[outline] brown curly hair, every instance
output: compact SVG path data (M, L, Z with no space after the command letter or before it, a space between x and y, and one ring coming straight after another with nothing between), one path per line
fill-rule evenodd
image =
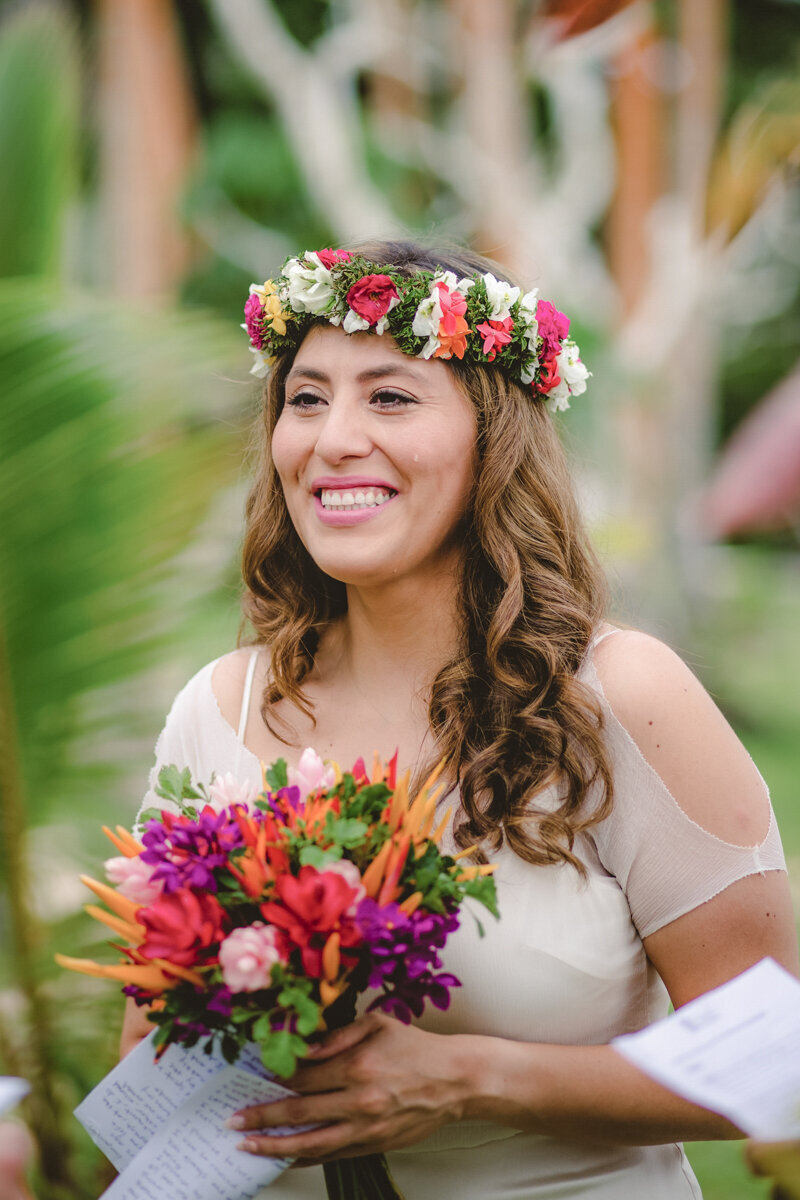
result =
M573 851L575 835L607 816L612 802L612 781L602 735L602 714L596 694L576 677L605 608L605 579L583 530L563 449L548 411L524 387L493 367L465 366L454 359L450 364L476 412L478 473L470 511L466 515L460 592L461 643L458 654L437 673L430 692L429 718L438 757L444 757L448 776L459 783L462 809L455 836L461 847L477 842L496 850L505 839L518 856L534 864L567 862L584 871ZM322 632L347 609L345 586L321 572L295 534L269 450L293 356L288 353L276 362L265 388L258 471L247 504L247 525L243 552L244 612L259 642L270 647L271 668L261 711L270 728L273 705L286 698L314 718L301 684L311 669ZM491 262L466 250L432 251L416 243L385 241L357 247L369 261L407 271L440 267L462 275L499 269ZM557 784L559 805L537 807L537 797L551 784Z

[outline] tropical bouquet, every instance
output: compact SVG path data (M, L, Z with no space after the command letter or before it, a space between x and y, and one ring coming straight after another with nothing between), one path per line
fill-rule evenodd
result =
M439 952L458 925L461 902L469 895L497 916L492 866L465 862L472 850L444 855L438 845L451 816L450 809L437 819L439 767L411 799L408 773L397 780L396 755L385 767L377 756L369 775L362 758L346 773L308 749L294 771L281 759L263 770L262 790L227 775L204 785L176 766L162 768L156 792L171 807L145 811L139 837L122 828L104 830L120 854L105 863L110 885L83 876L82 880L111 910L88 904L87 911L114 932L122 961L110 966L57 954L59 965L88 974L118 980L158 1027L154 1039L161 1053L170 1043L219 1049L233 1063L248 1043L257 1042L265 1067L276 1076L289 1079L319 1033L351 1022L359 993L372 992L368 1008L383 1010L406 1022L422 1014L426 1001L444 1010L459 980L443 969ZM340 1161L325 1169L329 1197L399 1197L382 1155Z

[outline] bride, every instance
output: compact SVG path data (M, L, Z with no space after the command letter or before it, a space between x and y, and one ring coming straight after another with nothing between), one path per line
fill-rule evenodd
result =
M178 696L159 740L154 774L170 761L190 768L196 779L232 771L242 783L260 783L260 762L283 756L295 765L305 745L346 765L376 748L422 777L441 756L458 807L452 847L476 844L495 863L501 919L480 938L467 920L447 945L444 965L463 982L447 1012L432 1011L412 1027L373 1013L330 1035L290 1082L298 1097L232 1115L245 1152L297 1159L265 1196L324 1197L321 1161L384 1150L405 1200L588 1197L606 1200L674 1200L701 1195L679 1141L738 1136L725 1120L669 1093L615 1054L609 1039L649 1023L768 955L797 972L796 939L781 848L765 785L745 750L695 677L672 651L651 637L605 623L603 579L583 533L551 411L584 390L586 374L563 313L495 276L496 266L476 256L387 241L352 251L318 251L289 261L280 280L252 289L245 313L258 370L269 370L264 396L262 452L248 505L244 556L245 608L254 642L206 666ZM134 1008L123 1031L127 1049L149 1028ZM278 1139L271 1128L305 1125L317 1128Z

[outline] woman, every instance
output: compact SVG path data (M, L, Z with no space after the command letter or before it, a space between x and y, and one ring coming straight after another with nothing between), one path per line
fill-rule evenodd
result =
M453 839L462 847L477 841L496 864L501 920L480 938L468 918L448 945L445 965L463 981L447 1013L431 1012L413 1028L373 1014L330 1036L291 1082L300 1097L235 1115L249 1153L292 1156L309 1169L286 1172L269 1196L324 1196L319 1161L383 1149L406 1200L583 1196L633 1200L700 1196L677 1140L737 1136L727 1121L677 1098L640 1074L606 1044L614 1035L642 1026L769 955L797 970L795 936L781 851L765 788L749 757L693 675L665 646L644 635L603 625L603 580L584 539L550 412L583 389L586 374L562 313L494 277L491 264L469 253L438 255L413 245L383 243L352 252L324 251L288 262L281 283L254 289L245 312L257 360L276 356L265 392L265 444L250 500L244 554L245 608L257 641L202 670L176 700L157 750L158 766L175 761L207 780L213 770L258 783L261 760L298 757L304 745L346 764L376 747L422 775L441 755L461 802ZM319 1128L278 1140L268 1129L305 1123ZM133 1013L125 1030L128 1043L147 1029Z

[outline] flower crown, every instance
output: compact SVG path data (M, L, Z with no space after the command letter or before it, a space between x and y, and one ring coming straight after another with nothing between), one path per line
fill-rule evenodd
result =
M252 284L244 310L246 330L256 359L251 374L266 376L278 352L298 346L311 324L323 319L349 333L365 331L390 334L402 352L419 358L456 358L468 363L496 363L511 377L531 386L535 398L543 400L551 412L569 408L569 397L583 393L589 373L580 358L578 345L569 337L569 318L539 297L536 289L525 293L487 272L459 279L451 270L416 270L410 277L392 265L376 264L345 250L323 249L288 258L277 281L270 279L261 285Z

